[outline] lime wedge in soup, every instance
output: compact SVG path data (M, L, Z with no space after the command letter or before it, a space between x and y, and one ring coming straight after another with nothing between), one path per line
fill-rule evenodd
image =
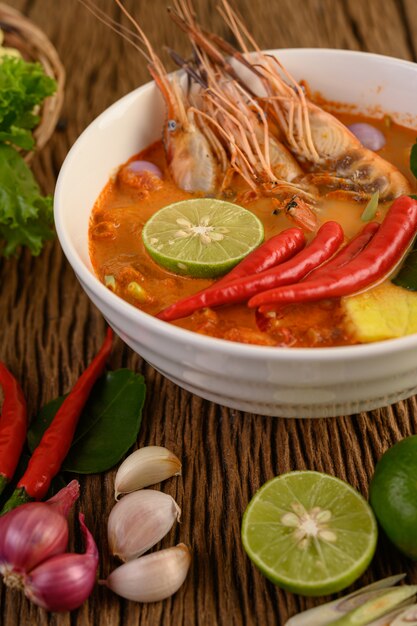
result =
M246 509L242 524L242 541L247 554L264 575L280 587L299 594L309 596L325 595L344 589L360 576L368 566L375 552L377 537L377 525L371 508L362 496L352 487L343 481L327 474L311 471L298 471L281 475L267 482L255 495Z
M264 231L261 221L251 212L238 205L217 199L202 198L177 202L157 211L146 223L143 229L142 236L145 247L156 263L175 273L192 277L214 278L225 274L263 241Z

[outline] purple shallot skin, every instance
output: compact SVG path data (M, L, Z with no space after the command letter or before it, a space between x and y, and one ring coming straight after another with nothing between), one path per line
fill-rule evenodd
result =
M362 144L365 147L373 151L378 151L384 147L386 143L386 139L384 135L380 130L373 126L367 123L354 123L348 126L349 130L353 133Z
M94 539L84 523L84 515L79 513L79 521L86 545L86 550L84 554L66 553L57 555L49 559L30 572L25 581L25 594L32 602L49 611L70 611L79 607L90 595L95 584L99 559L98 552Z

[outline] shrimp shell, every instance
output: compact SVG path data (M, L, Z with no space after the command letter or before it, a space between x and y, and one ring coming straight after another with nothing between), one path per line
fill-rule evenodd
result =
M222 4L220 12L231 29L244 53L250 54L246 39L256 52L255 62L249 60L236 53L235 57L247 67L252 68L257 77L260 78L267 95L262 98L274 112L276 121L286 140L287 145L296 158L309 164L316 170L322 169L332 174L334 178L340 177L351 181L353 191L366 196L378 191L382 200L391 200L401 195L409 193L411 188L408 181L395 166L362 145L358 139L338 120L330 113L325 111L308 99L300 85L276 58L261 51L241 19L231 8L227 0L221 0Z

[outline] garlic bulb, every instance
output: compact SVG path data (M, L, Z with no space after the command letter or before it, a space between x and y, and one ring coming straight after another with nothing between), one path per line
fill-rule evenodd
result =
M181 543L174 547L155 552L124 564L112 572L104 583L109 588L121 597L138 602L156 602L167 598L175 593L183 583L187 575L191 561L191 555L188 547Z
M177 457L166 448L158 446L147 446L137 450L127 457L118 469L115 480L115 498L118 499L121 494L129 493L160 482L175 475L181 475L181 463Z
M110 549L113 555L117 556L124 561L128 561L142 555L159 541L169 532L175 521L180 519L181 511L173 498L162 492L151 490L142 490L125 495L113 508L108 519L108 538Z

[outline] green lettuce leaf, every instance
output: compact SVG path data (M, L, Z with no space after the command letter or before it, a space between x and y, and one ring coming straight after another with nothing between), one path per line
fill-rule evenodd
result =
M38 63L29 63L19 58L7 56L1 58L0 67L0 255L9 256L16 253L21 246L27 246L34 255L39 254L45 240L52 238L53 234L52 226L53 222L51 197L43 197L30 169L15 148L29 151L35 146L32 130L38 123L37 107L56 90L56 82L44 73L43 67Z
M31 171L20 154L11 146L4 144L0 144L0 251L5 257L15 253L20 246L27 246L34 255L39 254L44 241L53 237L52 222L53 224L52 198L42 196L38 185Z
M56 82L45 74L43 67L38 63L29 63L18 57L3 57L0 66L0 132L10 135L12 143L14 134L20 129L24 129L28 138L32 138L30 130L37 125L39 118L34 111L35 107L43 102L45 98L53 94L56 89Z

